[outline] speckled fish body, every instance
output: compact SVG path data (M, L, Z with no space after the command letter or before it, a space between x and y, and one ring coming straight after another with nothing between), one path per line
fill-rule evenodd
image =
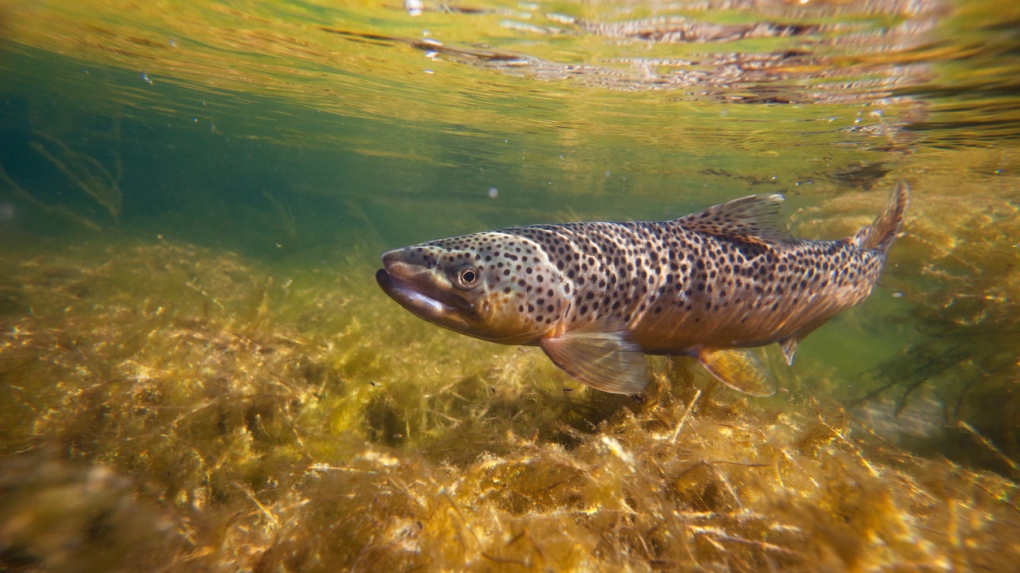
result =
M908 202L908 188L901 182L875 222L847 239L835 241L792 240L777 221L782 195L744 197L672 221L612 223L595 222L523 226L428 242L385 253L376 279L387 294L421 318L464 334L504 344L539 345L559 367L587 385L613 393L638 393L648 383L644 354L692 355L714 375L732 388L757 395L771 395L775 386L747 349L778 342L791 364L798 341L837 313L863 302L877 282Z

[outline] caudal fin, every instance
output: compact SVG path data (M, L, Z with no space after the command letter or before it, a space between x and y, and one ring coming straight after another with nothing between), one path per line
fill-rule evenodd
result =
M899 181L894 189L886 206L870 226L863 229L857 235L860 239L860 248L869 250L876 249L886 253L895 238L901 226L904 213L908 205L910 192L908 184L903 181Z

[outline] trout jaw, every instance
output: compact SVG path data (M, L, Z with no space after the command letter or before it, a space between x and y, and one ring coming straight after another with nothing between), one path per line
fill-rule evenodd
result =
M377 282L384 292L411 313L430 322L462 333L469 327L468 323L459 316L453 308L436 299L423 294L406 283L394 277L384 269L379 269L376 274Z
M425 266L401 260L404 251L399 250L386 253L383 258L385 269L379 269L376 274L377 282L384 292L403 307L417 316L434 324L462 333L471 335L483 326L481 318L468 300L457 294L442 275Z

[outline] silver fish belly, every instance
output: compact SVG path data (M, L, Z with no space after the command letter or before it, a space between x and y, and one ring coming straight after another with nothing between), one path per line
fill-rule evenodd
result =
M743 197L669 222L579 223L523 226L433 241L387 252L376 278L383 290L408 310L426 320L460 333L499 343L540 346L558 366L583 383L605 392L640 393L648 382L644 354L692 355L726 386L763 397L775 391L770 377L747 349L778 342L790 364L800 340L837 313L863 302L880 277L889 247L899 230L909 197L907 185L899 183L875 223L840 241L809 241L790 238L778 220L781 195Z

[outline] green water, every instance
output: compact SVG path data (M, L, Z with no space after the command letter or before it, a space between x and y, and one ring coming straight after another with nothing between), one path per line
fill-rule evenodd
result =
M0 1L0 571L177 570L724 571L1009 570L1020 556L1020 334L1020 4L987 1L685 2L426 2L419 16L397 2L20 2ZM444 332L409 315L378 290L372 275L384 250L437 238L520 224L585 220L664 220L750 193L784 193L791 232L809 239L843 238L869 223L899 179L912 184L912 203L880 284L866 304L837 317L805 340L791 369L772 348L766 358L782 390L769 400L734 395L683 362L651 361L654 381L644 402L585 390L532 349L507 348Z

